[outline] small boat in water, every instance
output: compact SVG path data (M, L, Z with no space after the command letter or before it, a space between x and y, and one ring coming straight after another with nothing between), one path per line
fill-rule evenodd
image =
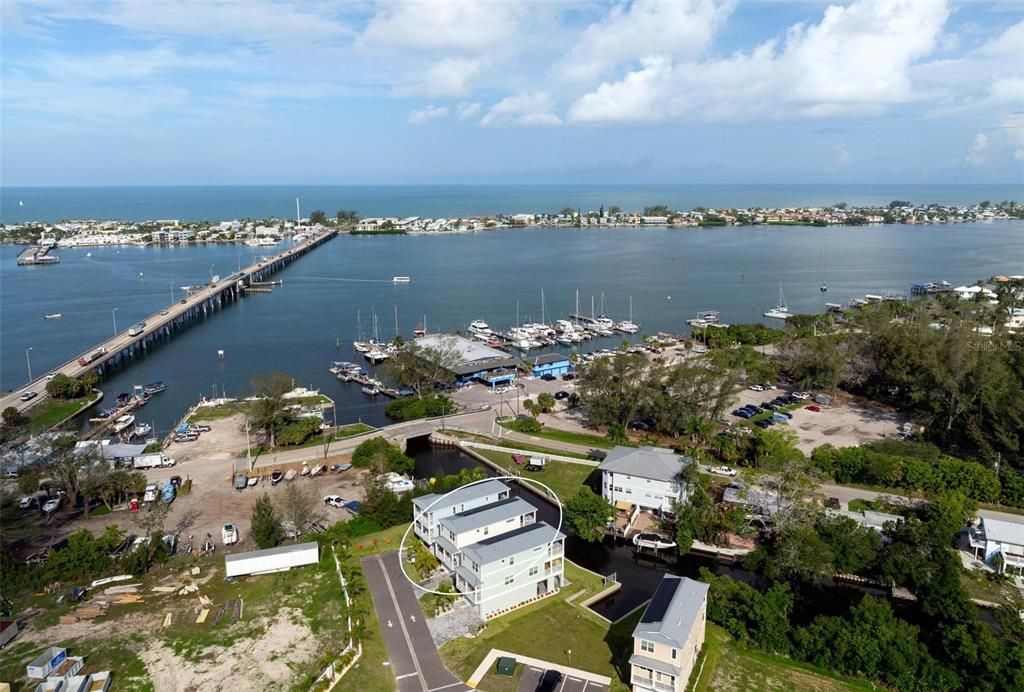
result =
M777 306L763 313L764 317L784 320L788 319L791 315L785 302L781 282L780 284L779 302Z
M152 430L152 425L145 423L140 424L136 425L132 435L139 437L144 437L149 434Z
M113 424L111 429L113 433L118 434L126 430L133 425L135 419L133 415L128 414L120 417Z
M411 283L411 277L407 276L394 276L391 281L396 284L405 283Z
M148 395L150 395L162 392L166 390L166 386L162 381L158 381L145 385L143 388L143 392Z
M119 407L124 406L131 402L132 398L132 395L128 393L120 393L116 398L115 402Z
M375 387L369 386L364 386L361 390L363 393L369 396L376 396L379 394L379 390Z
M652 548L656 550L665 550L676 546L676 543L668 538L659 534L650 532L642 532L633 537L633 542L636 547L641 548Z
M54 312L56 313L48 313L44 315L44 319L50 320L55 319L59 319L62 317L62 313L58 312Z

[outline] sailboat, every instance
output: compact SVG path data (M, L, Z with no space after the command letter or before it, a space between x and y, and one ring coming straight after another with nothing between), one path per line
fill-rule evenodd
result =
M364 354L370 351L371 345L364 341L363 329L361 319L361 312L357 310L357 318L358 340L353 342L354 349L359 352Z
M820 287L820 290L822 293L827 292L828 289L827 282L823 281ZM822 253L820 250L819 255L819 265L822 265Z
M791 316L786 305L782 289L781 281L779 285L780 290L779 297L779 301L777 306L763 313L763 316L769 318L785 320Z
M616 324L616 329L621 332L629 334L634 334L638 332L640 328L633 321L633 307L632 298L630 295L629 304L629 319L625 321L621 321Z
M414 337L422 337L426 335L426 316L424 313L423 319L417 327L413 332Z

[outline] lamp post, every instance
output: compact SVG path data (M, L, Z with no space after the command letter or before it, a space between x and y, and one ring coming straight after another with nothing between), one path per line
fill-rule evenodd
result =
M31 366L30 355L30 351L34 349L32 347L28 347L25 352L26 354L26 358L28 373L28 381L30 384L33 380Z
M114 335L116 336L118 332L117 328L116 317L116 312L118 309L118 307L114 307L112 310L112 316Z

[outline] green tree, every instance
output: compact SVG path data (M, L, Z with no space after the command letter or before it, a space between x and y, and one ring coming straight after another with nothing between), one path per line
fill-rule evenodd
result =
M634 420L648 392L645 386L646 359L637 354L618 354L610 358L600 358L585 366L581 374L578 389L581 400L587 408L588 418L595 425L603 426L615 423L625 425Z
M564 513L566 522L581 539L591 543L600 541L604 535L604 529L608 520L612 515L612 507L601 495L597 495L588 487L584 486L564 505Z
M312 224L320 224L322 225L326 223L327 219L325 212L321 210L316 210L311 212L309 216L309 222Z
M323 519L322 507L313 489L296 483L289 483L286 487L279 503L281 521L287 521L301 530L312 522Z
M271 448L277 446L276 439L278 433L288 420L287 405L284 395L294 388L294 379L278 371L270 374L259 375L253 378L250 383L254 399L249 405L249 416L254 427L265 435Z
M390 472L405 474L411 473L415 466L414 460L402 453L398 447L382 437L376 437L362 441L354 451L352 457L352 464L359 468L368 468L373 472L379 474Z
M541 411L546 413L551 411L554 407L556 402L554 395L548 392L541 392L537 398L537 405Z
M48 381L45 387L48 395L55 399L60 399L64 400L78 398L84 394L84 388L81 382L62 373L58 373Z
M268 494L264 493L254 504L251 515L251 530L253 538L257 546L262 549L271 548L277 544L280 536L281 526L273 505Z
M608 214L614 217L621 213L621 207L613 205L609 207Z
M385 362L385 372L401 386L412 390L418 398L432 395L439 386L448 386L455 380L454 369L461 359L453 339L442 339L437 348L421 346L414 341L405 344Z
M387 488L384 475L372 471L364 485L364 498L360 511L360 515L373 520L385 528L409 521L413 514L411 495L407 493L400 497Z
M628 443L629 441L625 426L620 423L611 423L608 428L605 438L610 442L616 445L623 445Z

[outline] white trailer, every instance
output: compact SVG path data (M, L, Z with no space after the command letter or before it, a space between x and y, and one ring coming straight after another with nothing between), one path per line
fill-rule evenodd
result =
M168 457L164 454L160 453L141 454L134 458L132 466L135 469L145 469L163 467L169 467L174 466L175 460Z
M290 570L290 568L314 564L319 561L318 543L314 542L286 545L264 550L253 551L225 556L225 576L229 578L241 576L265 574Z

